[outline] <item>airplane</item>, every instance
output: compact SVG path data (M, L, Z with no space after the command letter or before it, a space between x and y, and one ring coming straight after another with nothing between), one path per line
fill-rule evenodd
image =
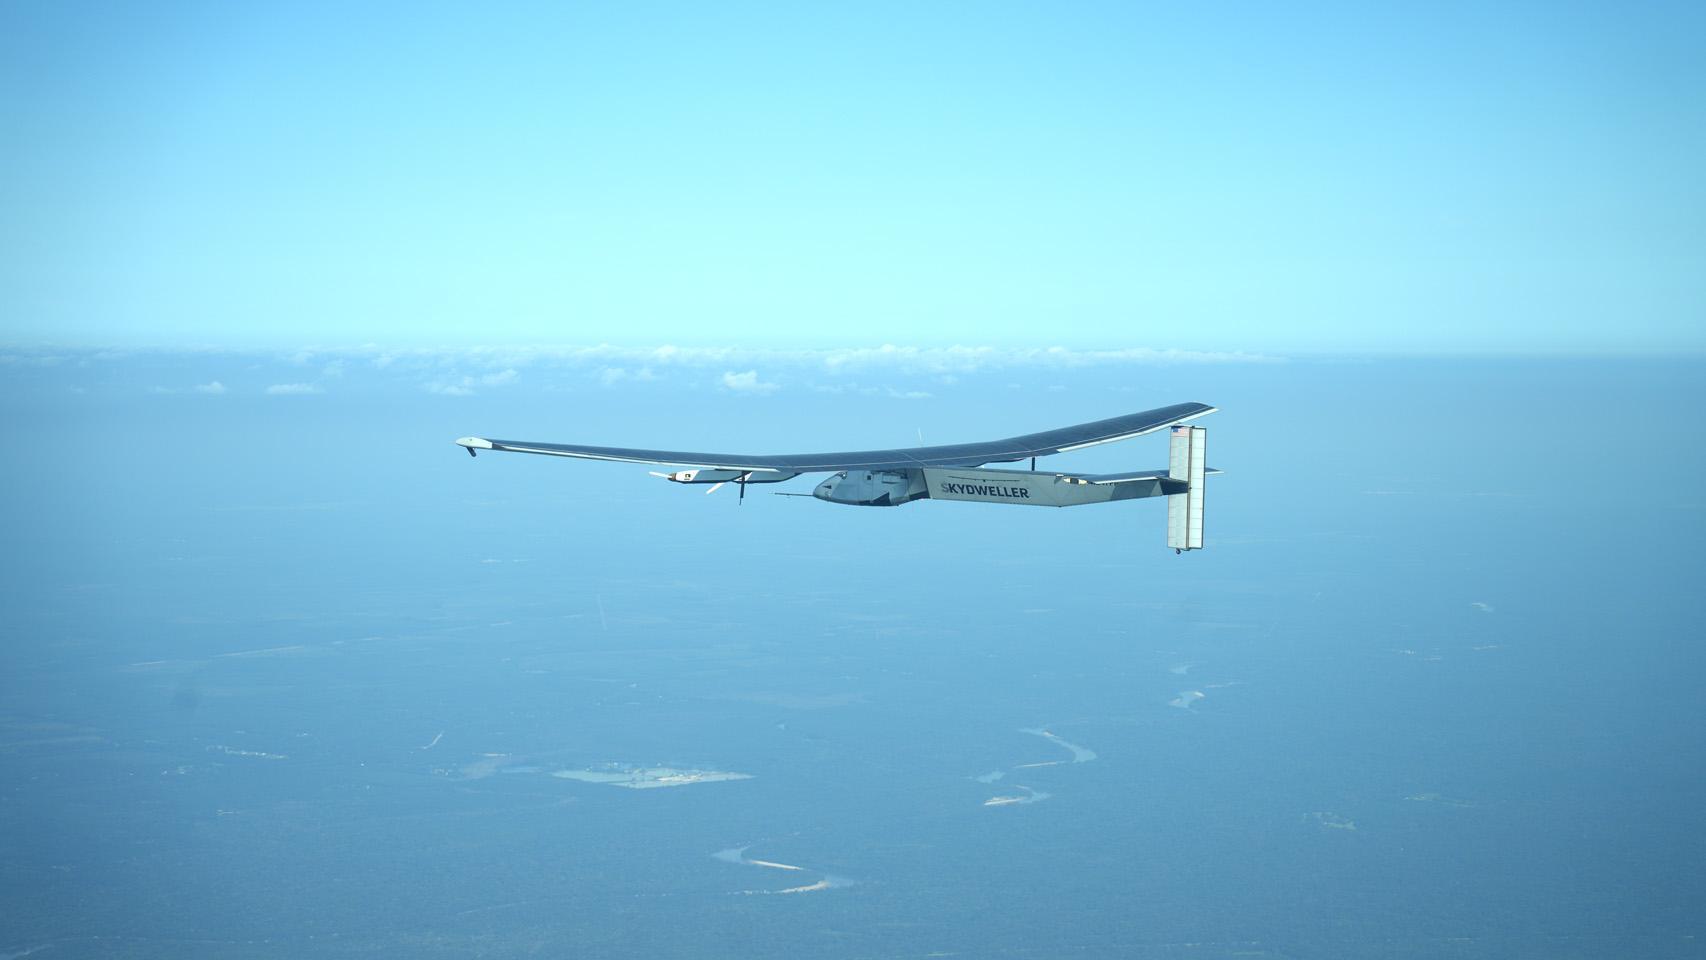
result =
M833 473L809 495L831 503L865 506L896 506L927 499L1060 507L1162 496L1168 497L1168 546L1181 553L1203 547L1203 513L1206 476L1222 472L1206 467L1206 428L1184 424L1218 410L1203 403L1181 403L1152 410L993 441L897 449L813 454L748 455L675 451L463 437L454 441L473 456L482 449L587 459L683 467L687 468L651 474L676 483L709 485L708 494L731 482L738 485L743 503L747 484L779 483L807 473ZM1036 471L1036 458L1137 437L1170 427L1170 464L1164 469L1097 474ZM992 463L1013 463L1030 460L1031 470L978 469Z

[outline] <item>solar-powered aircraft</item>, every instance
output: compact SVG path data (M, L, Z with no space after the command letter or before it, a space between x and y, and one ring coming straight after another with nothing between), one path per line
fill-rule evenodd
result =
M810 495L826 502L865 506L895 506L926 499L1059 507L1163 496L1168 497L1168 546L1179 552L1202 548L1205 477L1219 471L1206 468L1206 428L1183 424L1217 410L1203 403L1183 403L1147 411L994 441L898 449L812 454L748 455L625 448L465 437L454 441L474 456L479 449L660 465L686 468L652 474L675 483L711 485L707 494L730 482L738 485L742 501L748 484L779 483L807 473L832 473ZM1170 460L1168 468L1105 474L1036 471L1037 458L1144 435L1170 427ZM978 469L987 464L1028 461L1031 470Z

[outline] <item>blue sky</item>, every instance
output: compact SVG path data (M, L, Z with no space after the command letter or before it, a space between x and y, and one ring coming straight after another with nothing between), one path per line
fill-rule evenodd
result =
M461 5L15 3L0 10L0 339L16 343L187 345L582 343L782 345L974 344L1240 351L1698 352L1706 346L1706 6L1687 4Z

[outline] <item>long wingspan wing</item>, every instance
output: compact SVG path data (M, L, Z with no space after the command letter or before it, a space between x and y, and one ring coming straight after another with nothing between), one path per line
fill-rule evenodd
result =
M455 441L472 452L485 449L611 461L707 467L738 470L805 473L851 470L883 470L930 466L977 466L989 463L1012 462L1135 437L1214 412L1217 408L1201 403L1183 403L1148 411L994 441L899 449L808 454L750 455L661 450L502 440L467 437Z

